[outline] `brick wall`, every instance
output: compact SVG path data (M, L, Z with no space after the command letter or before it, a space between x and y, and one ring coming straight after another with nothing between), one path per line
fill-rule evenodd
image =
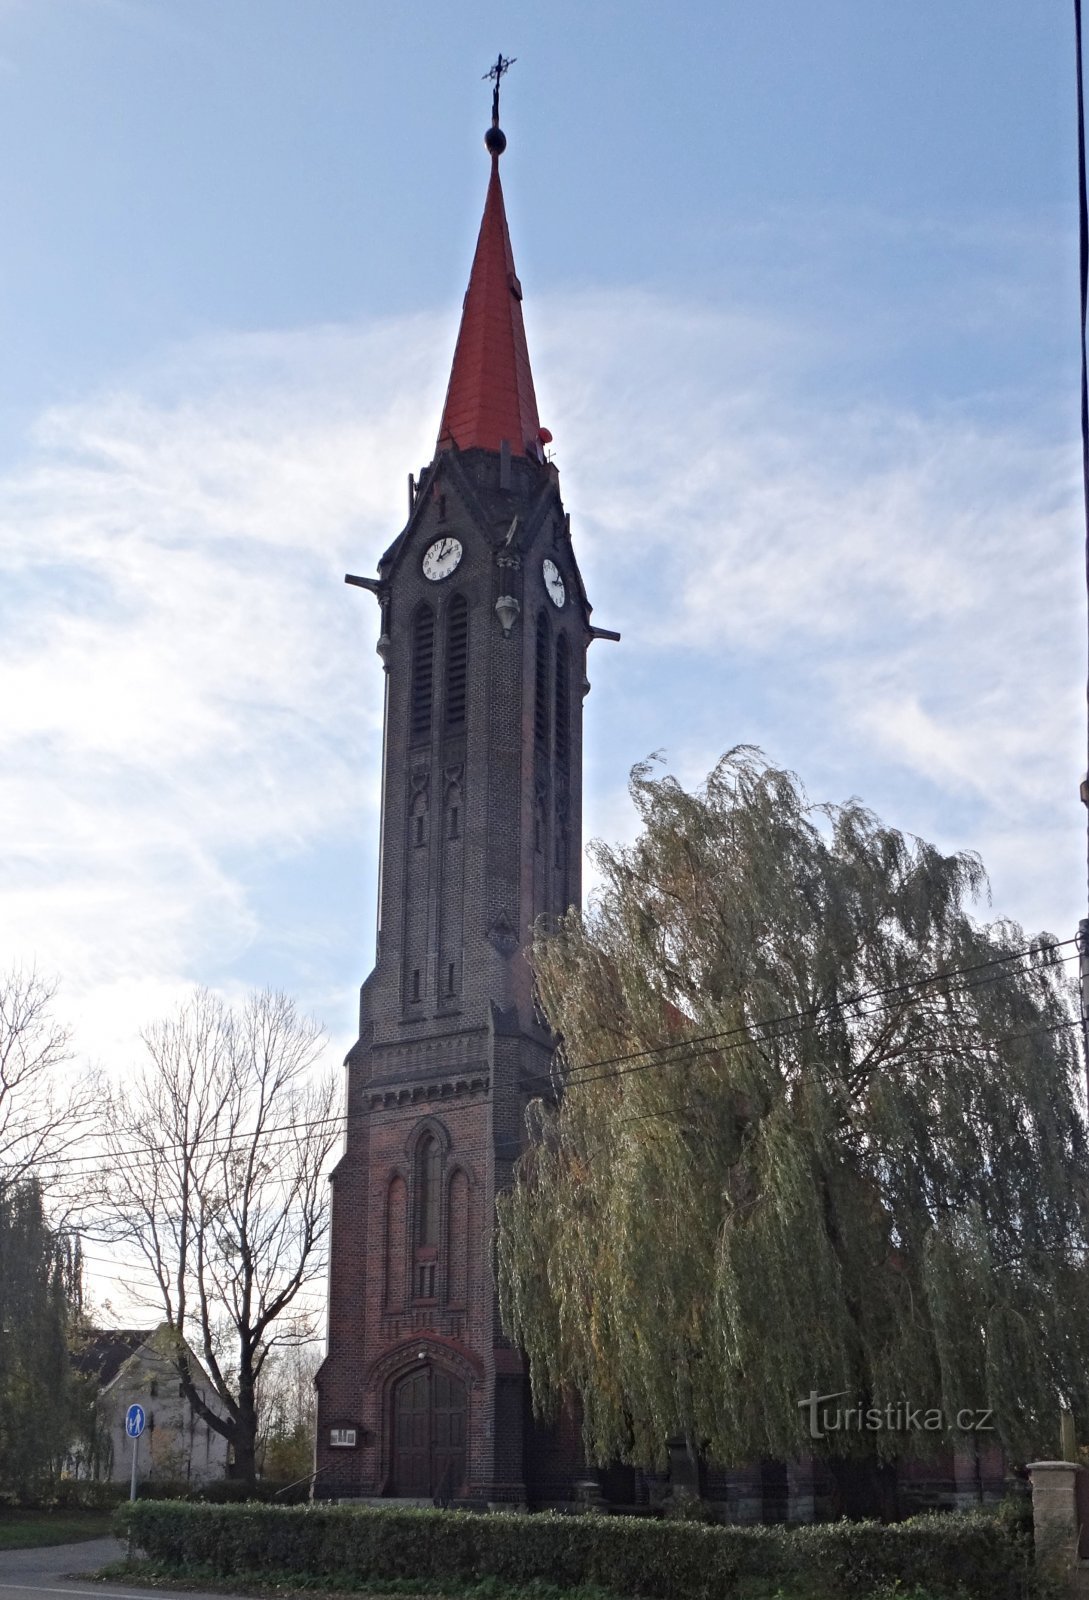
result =
M569 1432L550 1437L529 1420L526 1377L499 1324L492 1264L495 1196L508 1183L524 1137L524 1105L548 1081L551 1041L533 1014L532 975L524 955L536 916L559 914L580 897L582 700L589 622L554 469L525 458L476 451L443 451L423 474L409 523L380 562L381 651L388 676L378 960L361 991L359 1039L348 1057L346 1150L334 1174L328 1356L318 1377L318 1494L377 1496L399 1488L392 1422L393 1395L410 1373L427 1370L462 1384L467 1406L463 1480L456 1496L477 1502L522 1500L540 1485L562 1491L566 1460L575 1475L579 1455ZM430 583L420 568L425 550L446 537L461 542L462 558L450 577ZM421 1151L428 1138L437 1144L438 1217L422 1221ZM447 715L457 650L466 650L464 719ZM559 569L567 594L561 609L547 597L541 568L546 556ZM494 607L500 595L518 601L518 619L505 635ZM333 1447L331 1429L355 1429L354 1447ZM430 718L421 716L422 684L430 686ZM465 601L466 643L455 610ZM432 619L416 643L423 607ZM548 642L539 661L538 631Z

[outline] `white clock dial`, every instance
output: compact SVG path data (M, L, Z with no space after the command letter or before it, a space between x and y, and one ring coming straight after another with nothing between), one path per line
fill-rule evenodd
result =
M460 541L455 538L447 536L432 543L424 554L422 568L424 576L431 581L439 581L451 575L456 569L462 557L463 549Z
M562 608L565 602L565 588L562 578L556 565L551 559L545 559L543 563L542 572L546 590L554 605L558 608Z

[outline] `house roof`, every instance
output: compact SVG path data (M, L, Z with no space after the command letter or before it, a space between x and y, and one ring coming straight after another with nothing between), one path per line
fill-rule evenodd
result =
M112 1382L123 1364L135 1351L152 1337L153 1329L89 1329L83 1343L72 1354L72 1367L81 1374L94 1377L101 1388Z

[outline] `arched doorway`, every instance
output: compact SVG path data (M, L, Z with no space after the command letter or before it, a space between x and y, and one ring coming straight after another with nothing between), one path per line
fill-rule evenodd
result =
M395 1385L392 1402L392 1450L391 1493L403 1497L448 1499L457 1495L464 1485L466 1462L465 1450L467 1401L465 1386L459 1379L429 1364L416 1367Z

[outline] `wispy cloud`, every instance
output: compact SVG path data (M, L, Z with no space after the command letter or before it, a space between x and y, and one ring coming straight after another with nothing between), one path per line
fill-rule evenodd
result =
M997 906L1029 921L1069 927L1080 912L1084 824L1075 789L1084 761L1084 592L1074 441L1053 436L1055 418L1036 409L998 424L948 404L821 406L811 375L829 353L813 340L730 317L694 315L690 307L585 302L549 319L562 332L551 363L577 384L555 432L576 443L578 459L565 484L582 530L593 599L626 634L625 650L656 663L641 681L647 704L641 752L667 742L691 779L733 741L738 725L836 799L858 791L895 821L953 847L981 847L994 872ZM701 696L724 706L717 720L698 705Z
M14 955L37 958L82 998L100 987L206 978L263 933L244 883L256 858L296 853L361 824L378 799L363 777L374 764L380 714L380 674L359 670L374 619L346 600L342 573L370 564L397 525L391 462L413 460L422 450L415 407L421 387L411 348L431 345L423 324L398 328L396 362L387 329L217 341L192 349L117 389L41 418L27 465L0 482L1 628L0 824L5 840L3 942Z
M334 910L313 902L324 859L352 839L361 856L375 851L381 674L372 654L376 620L366 597L345 595L343 571L368 571L404 519L404 476L429 458L454 323L449 316L202 341L40 420L23 464L0 479L0 823L7 846L0 882L0 958L31 958L60 975L94 1050L128 1038L190 981L235 984L239 973L305 954L307 1003L318 1004L342 987L345 956L315 924L353 925L361 974L371 907L358 883ZM534 307L530 325L545 419L554 431L577 543L599 620L625 630L619 651L592 664L589 828L611 837L631 826L622 790L628 761L662 744L693 778L741 731L802 772L820 798L859 792L893 820L988 855L1002 908L1054 925L1070 918L1079 821L1071 800L1078 767L1080 636L1072 455L1038 425L989 427L955 413L854 405L830 412L807 397L827 346L797 329L635 293L570 297ZM350 985L333 1027L350 1026Z

